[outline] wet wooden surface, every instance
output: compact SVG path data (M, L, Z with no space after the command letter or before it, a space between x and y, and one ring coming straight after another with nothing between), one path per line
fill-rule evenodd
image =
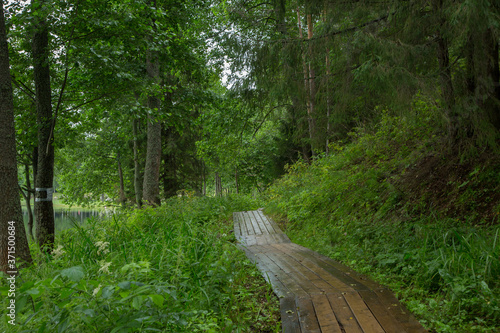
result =
M390 290L343 265L311 250L293 243L289 239L272 220L268 218L260 211L237 212L233 214L235 235L246 254L256 264L279 298L283 332L318 332L347 333L364 332L369 333L398 332L417 333L426 331L420 324L396 298Z

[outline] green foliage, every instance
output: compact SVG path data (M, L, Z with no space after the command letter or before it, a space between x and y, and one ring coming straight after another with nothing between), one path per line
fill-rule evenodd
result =
M229 197L220 199L184 197L170 200L160 208L122 212L102 220L91 220L87 227L76 226L62 233L57 242L59 246L49 259L36 252L37 265L21 271L16 294L16 326L11 326L2 318L0 330L12 332L87 332L91 330L98 332L131 332L154 331L187 332L279 331L279 313L277 300L256 269L235 246L230 215L234 211L259 207L257 201L243 197ZM0 292L5 296L8 289L3 278ZM8 298L2 296L2 306L6 306Z
M330 155L316 160L310 165L300 161L288 167L288 174L274 183L267 192L268 201L267 211L287 218L286 229L292 240L345 263L360 271L371 275L395 290L425 326L439 332L494 332L500 316L499 254L500 229L494 224L497 217L484 212L484 205L463 211L459 219L444 207L428 206L426 196L412 198L408 184L413 168L417 168L424 157L431 155L446 156L446 152L437 151L441 146L438 141L440 117L438 108L419 97L413 104L414 118L391 116L385 111L379 124L374 131L361 128L352 133L353 144L333 143ZM489 189L483 197L483 201L494 200L499 183L495 165L484 165L477 167L464 179L453 184L445 194L458 200L464 205L484 189ZM425 178L414 186L425 191Z

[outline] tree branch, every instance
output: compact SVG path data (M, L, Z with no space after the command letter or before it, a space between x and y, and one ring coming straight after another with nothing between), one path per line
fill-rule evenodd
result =
M22 91L31 99L35 102L36 100L35 93L28 87L23 83L15 79L14 75L12 75L12 82Z

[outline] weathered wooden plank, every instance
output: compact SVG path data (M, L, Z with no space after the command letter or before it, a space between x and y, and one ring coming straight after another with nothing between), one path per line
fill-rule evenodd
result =
M309 297L308 293L302 288L302 286L297 283L295 279L288 274L264 253L259 253L254 255L260 260L270 269L269 274L274 276L286 286L289 290L295 294L295 296L302 297Z
M376 289L375 292L378 298L381 303L386 305L391 314L408 332L417 333L423 333L427 332L403 304L399 302L399 301L391 291L387 289Z
M384 286L374 281L369 279L365 276L356 272L350 268L332 259L318 253L310 249L306 248L294 243L291 243L290 246L294 248L299 252L309 256L311 258L315 258L317 261L325 263L327 266L332 268L343 273L343 276L338 276L339 279L350 285L357 290L373 290L386 288ZM324 266L322 267L329 271L332 269L328 269Z
M392 309L390 304L383 303L379 298L375 292L371 291L358 291L363 300L375 316L377 320L386 332L403 333L409 333L398 320L392 315L391 316Z
M272 269L267 266L263 261L258 258L257 254L260 253L258 245L251 247L243 247L244 252L250 260L255 263L257 267L261 272L266 281L271 284L271 286L274 292L279 298L288 297L295 297L295 294L280 281L274 273L273 275Z
M280 309L282 324L282 333L300 333L301 329L298 315L294 296L280 298Z
M260 220L263 225L265 226L265 230L267 230L267 232L271 234L275 234L282 233L282 231L278 229L278 230L275 229L270 222L270 220L261 212L263 211L254 211L256 218Z
M298 245L293 243L288 244L299 253L313 262L331 274L343 283L351 287L355 290L371 290L384 288L384 287L370 280L362 280L355 274L351 274L349 271L345 272L337 267L335 264L338 264L333 260L321 255L311 250Z
M342 333L337 320L326 295L313 295L312 298L314 308L322 333L328 332L337 333Z
M287 262L302 275L317 287L323 293L339 291L328 282L335 279L330 275L326 275L322 276L318 273L319 267L313 264L309 264L305 259L299 256L299 255L295 257L293 252L291 256L288 253L288 249L284 246L279 246L282 244L274 244L267 247L278 252L283 260Z
M327 297L338 321L340 326L344 331L346 333L363 333L363 332L356 319L349 306L346 302L342 294L328 294Z
M376 319L373 314L364 302L360 296L357 292L350 292L348 293L343 293L344 298L348 304L357 320L360 326L365 332L376 333L385 333L385 332Z
M313 271L323 280L330 285L330 290L327 292L348 292L356 290L349 285L337 278L337 276L326 270L322 266L320 261L318 266L318 261L311 260L307 254L305 255L297 251L292 247L287 244L273 244L272 246L277 249L278 249L291 258L298 261L303 265L309 269ZM341 275L341 272L335 271L337 275Z
M270 233L267 229L265 224L260 217L261 216L254 211L251 212L251 217L253 222L256 227L258 227L261 234L270 234Z
M301 327L301 331L305 333L321 333L320 327L315 313L313 304L311 298L297 298L296 303L300 325Z
M248 216L251 222L256 235L267 234L267 231L263 227L260 222L260 221L255 218L255 215L253 211L252 212L248 212Z
M249 215L251 213L247 212L245 212L244 211L243 216L247 230L249 236L252 236L256 234L254 227Z
M295 280L297 284L301 286L309 295L323 293L323 291L314 284L311 280L311 278L318 278L313 274L306 276L309 272L305 271L301 265L290 261L285 260L282 255L271 250L265 253L272 260L290 276ZM268 246L265 247L268 248Z

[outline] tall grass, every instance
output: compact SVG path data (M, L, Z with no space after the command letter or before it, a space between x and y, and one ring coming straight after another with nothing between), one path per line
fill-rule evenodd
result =
M134 332L152 331L173 332L238 332L253 331L270 332L279 331L279 305L256 269L235 246L230 217L232 211L255 208L258 204L249 198L234 197L230 198L187 198L170 200L160 208L120 212L108 219L92 219L86 227L75 226L61 234L51 258L44 257L34 249L37 264L21 272L17 293L17 324L14 328L2 318L0 331L39 332ZM2 279L1 293L6 294L5 279ZM1 306L8 306L3 296Z

